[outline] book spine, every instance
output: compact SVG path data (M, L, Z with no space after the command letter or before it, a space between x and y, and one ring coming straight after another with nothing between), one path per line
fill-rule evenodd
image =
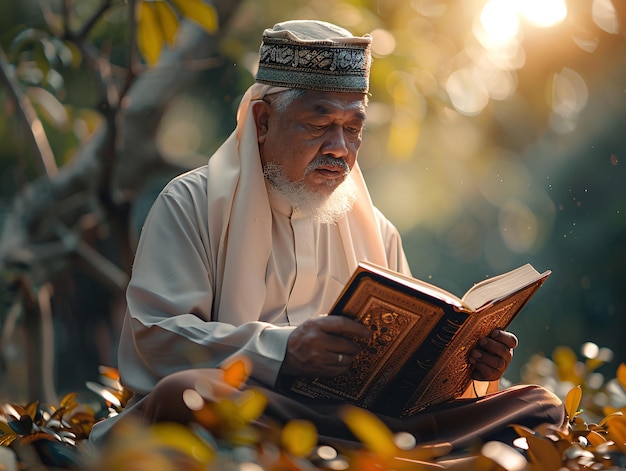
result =
M399 371L395 379L385 387L372 409L384 414L392 416L400 416L423 379L425 378L468 317L468 314L449 308L446 313L426 338L419 348L414 352L406 363Z

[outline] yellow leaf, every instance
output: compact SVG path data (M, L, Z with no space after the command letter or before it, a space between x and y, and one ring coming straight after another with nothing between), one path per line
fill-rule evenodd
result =
M518 425L511 425L512 427L515 431L520 437L524 437L536 435L534 431L531 429L524 426Z
M356 437L373 453L388 457L394 455L398 450L393 440L393 435L387 426L374 415L368 411L363 409L351 406L345 406L341 411L341 417Z
M63 408L70 410L78 406L78 403L76 397L76 393L72 392L67 394L63 397L63 398L60 403L60 407Z
M571 348L563 346L558 346L553 352L552 358L557 367L560 379L565 380L571 380L578 377L576 370L577 358L575 353Z
M174 44L179 25L178 19L176 15L169 4L164 1L154 2L155 10L158 18L162 33L166 43L170 46Z
M599 358L590 358L585 361L585 365L587 372L591 372L595 370L604 364L605 364L605 361Z
M626 390L626 363L621 363L618 368L617 371L617 379L620 385Z
M2 432L0 435L1 436L14 433L13 429L7 423L2 420L0 420L0 432Z
M566 410L568 417L570 421L577 415L580 403L582 396L582 388L578 385L570 390L566 396L565 405Z
M247 379L251 371L251 365L248 359L244 357L238 357L231 362L222 366L224 373L224 381L231 386L238 389Z
M439 443L432 445L419 445L409 450L402 450L396 455L414 461L434 462L434 459L444 456L452 452L453 448L451 444L445 442L443 443Z
M540 469L543 471L557 471L562 467L563 461L561 455L554 444L551 440L535 436L528 436L526 438L528 445L528 454L531 462L536 465L540 465Z
M217 12L213 6L202 2L201 0L171 0L183 16L201 26L207 33L212 34L218 30L218 19Z
M620 410L613 408L606 407L604 410L606 415L600 422L598 425L601 427L604 427L611 420L617 417L621 417L624 415L623 414Z
M159 59L164 41L163 34L159 25L154 2L140 1L137 5L136 9L137 27L137 42L139 50L149 66L155 65Z
M590 431L587 435L587 439L592 446L596 447L606 442L606 440L602 435L595 431Z
M119 372L117 368L100 365L98 369L100 375L111 379L117 381L119 380Z
M621 416L614 418L607 423L607 429L608 435L615 443L626 456L626 417Z
M254 389L250 389L245 391L235 399L239 409L239 414L242 419L247 422L247 423L257 419L263 412L267 404L267 397L260 391Z
M0 446L8 446L20 437L17 434L13 433L10 434L8 434L0 435Z
M190 428L180 424L163 422L155 424L152 428L152 433L162 445L178 451L195 460L201 463L208 463L214 456L214 450L205 442L192 432Z
M29 403L26 407L26 414L30 416L30 418L34 421L36 417L37 413L39 409L39 401Z
M303 457L311 453L317 443L318 437L316 428L311 422L304 420L292 420L283 427L281 434L281 441L285 449L294 456Z

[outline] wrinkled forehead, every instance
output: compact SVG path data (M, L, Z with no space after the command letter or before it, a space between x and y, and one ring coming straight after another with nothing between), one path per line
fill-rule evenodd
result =
M367 94L355 92L331 92L307 90L301 90L287 105L292 107L291 112L309 112L324 115L349 113L358 118L366 119Z

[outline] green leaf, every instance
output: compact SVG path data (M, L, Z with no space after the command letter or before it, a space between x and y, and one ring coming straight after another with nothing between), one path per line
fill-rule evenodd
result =
M27 90L27 95L31 101L37 108L43 118L57 129L65 129L70 123L70 119L66 108L54 95L43 88L39 87L29 87Z
M40 42L40 40L46 36L43 31L33 28L27 28L16 35L12 40L9 46L8 53L9 51L9 60L12 62L16 62L19 55L22 51L31 45Z
M51 38L51 42L54 46L56 55L59 60L61 65L65 67L73 67L77 66L80 62L80 58L81 56L79 50L71 42L62 40L58 38ZM78 62L77 60L76 55L78 56Z
M42 43L36 43L33 52L33 58L37 67L42 73L41 82L43 85L47 84L47 79L48 73L50 69L50 64L47 57Z

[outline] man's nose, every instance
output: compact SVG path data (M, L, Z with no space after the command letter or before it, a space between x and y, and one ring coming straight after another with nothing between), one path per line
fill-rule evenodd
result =
M344 131L343 126L339 125L332 125L327 132L327 138L322 148L322 152L327 155L339 158L343 158L348 155L349 150L348 145Z

